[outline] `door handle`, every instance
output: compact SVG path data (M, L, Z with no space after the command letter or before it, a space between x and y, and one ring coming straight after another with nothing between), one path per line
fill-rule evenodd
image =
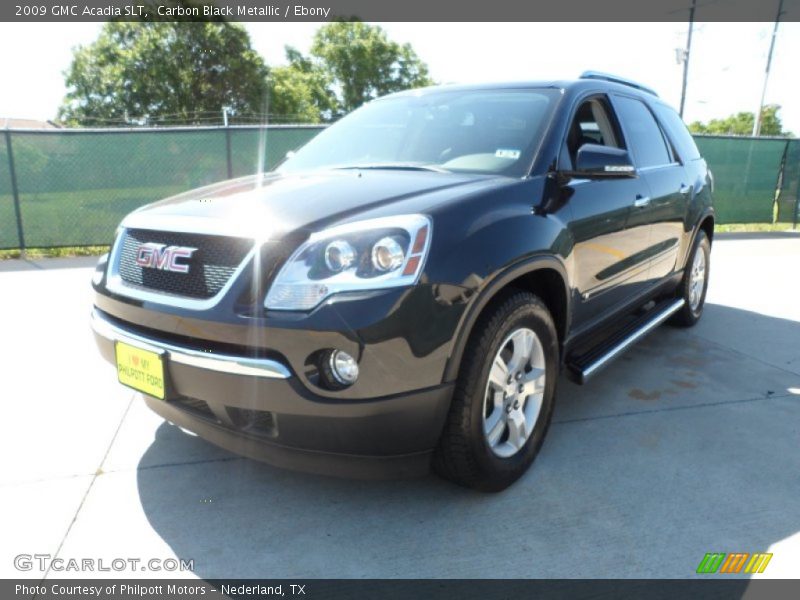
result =
M683 195L689 194L691 190L691 186L682 184L681 185L679 189L679 193Z
M634 202L634 207L639 208L643 208L649 205L651 201L650 197L646 196L637 195L637 196Z

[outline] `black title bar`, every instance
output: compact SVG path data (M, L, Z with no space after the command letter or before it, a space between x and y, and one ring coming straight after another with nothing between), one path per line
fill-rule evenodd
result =
M800 597L800 580L750 580L746 578L724 578L710 576L701 579L681 580L469 580L462 579L442 580L400 579L396 580L320 580L316 579L270 580L169 580L165 579L131 580L98 579L94 580L1 580L0 595L3 599L37 600L48 598L71 600L95 598L105 600L176 600L181 598L232 599L261 599L280 598L296 600L442 600L451 598L461 600L555 599L572 600L580 599L613 600L633 599L662 600L677 598L698 600L708 598L728 599L746 597L763 599Z
M170 20L203 21L214 20L266 22L328 21L339 19L393 22L406 21L429 22L498 22L507 21L548 22L593 21L598 22L687 21L692 0L491 0L406 0L399 2L372 0L309 0L302 2L282 2L278 0L115 0L11 0L0 3L0 21L55 22L104 21L110 20L137 21ZM695 21L774 21L779 0L697 0ZM800 0L784 0L781 21L800 21Z

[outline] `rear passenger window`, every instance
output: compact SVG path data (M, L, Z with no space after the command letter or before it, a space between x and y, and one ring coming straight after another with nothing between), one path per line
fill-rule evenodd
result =
M626 136L628 148L632 153L637 166L641 168L666 165L671 163L672 159L666 144L661 130L650 111L643 102L632 98L616 96L614 104Z
M686 126L678 114L670 106L659 104L655 104L654 109L656 114L683 161L689 161L699 159L700 155L693 138Z

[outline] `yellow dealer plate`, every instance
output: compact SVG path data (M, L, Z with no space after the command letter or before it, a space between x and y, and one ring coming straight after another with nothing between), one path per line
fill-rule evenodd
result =
M161 399L165 399L164 365L163 355L158 353L136 347L120 342L116 342L116 359L119 381L123 384L146 394Z

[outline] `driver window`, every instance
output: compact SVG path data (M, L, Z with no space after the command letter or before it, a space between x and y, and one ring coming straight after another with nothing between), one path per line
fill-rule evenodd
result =
M600 98L595 97L585 101L579 106L571 123L565 143L567 155L574 166L579 148L585 144L598 144L617 148L621 147L619 140L605 104Z

